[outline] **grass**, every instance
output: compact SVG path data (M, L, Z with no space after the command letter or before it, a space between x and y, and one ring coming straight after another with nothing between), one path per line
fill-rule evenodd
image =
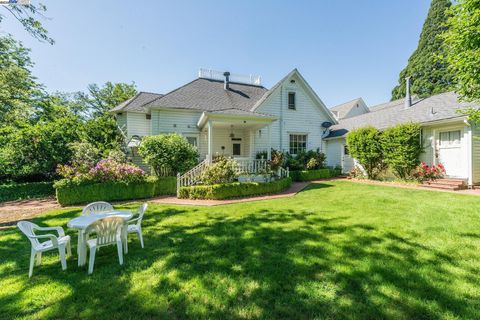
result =
M312 185L296 197L215 207L193 207L150 205L144 221L145 250L140 249L138 240L131 236L125 266L119 266L114 248L103 248L97 255L94 273L89 277L85 268L78 269L75 256L69 259L68 271L62 273L57 255L46 256L40 267L35 266L33 279L27 277L29 245L16 229L0 229L0 317L5 319L88 318L128 319L139 318L196 319L200 318L241 319L480 319L480 221L479 217L480 197L338 181ZM66 209L47 213L34 221L43 225L64 225L81 211ZM75 240L77 236L68 230Z

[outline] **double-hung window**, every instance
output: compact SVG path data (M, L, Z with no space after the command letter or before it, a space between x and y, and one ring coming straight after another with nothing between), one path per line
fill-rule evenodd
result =
M289 149L289 153L295 155L300 153L306 151L307 147L307 135L305 134L290 134Z

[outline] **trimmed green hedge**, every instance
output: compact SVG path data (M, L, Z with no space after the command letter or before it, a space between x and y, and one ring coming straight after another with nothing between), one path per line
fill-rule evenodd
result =
M325 168L323 169L314 170L296 171L290 171L290 177L291 177L293 181L307 181L319 179L325 179L335 177L340 175L341 173L341 169L335 168L336 169L329 168Z
M237 182L225 184L190 186L180 188L179 194L179 198L192 199L210 199L217 200L233 198L246 196L266 194L281 192L290 186L292 182L291 178L285 178L267 183L245 182L243 183Z
M0 202L19 200L26 199L47 197L48 196L52 196L56 193L53 187L53 182L31 182L27 183L12 183L0 185Z
M56 192L57 200L62 206L67 205L78 204L99 201L128 200L147 198L151 198L158 195L176 194L176 177L166 177L164 178L158 178L149 179L145 182L126 183L124 182L112 182L81 185L62 185L56 188Z

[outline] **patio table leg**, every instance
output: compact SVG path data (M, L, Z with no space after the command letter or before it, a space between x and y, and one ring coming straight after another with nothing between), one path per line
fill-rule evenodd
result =
M78 265L79 267L85 265L86 263L85 254L85 250L84 237L83 230L79 230L78 239L77 251L78 255Z
M128 252L128 223L125 223L123 227L123 237L124 247L124 253L127 254Z

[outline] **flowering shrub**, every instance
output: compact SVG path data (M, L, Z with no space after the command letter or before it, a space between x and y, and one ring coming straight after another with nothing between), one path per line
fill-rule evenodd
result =
M416 178L422 181L432 181L438 179L443 178L445 173L446 172L444 167L442 164L434 165L429 166L424 162L423 161L419 167L418 166L415 175Z
M63 177L64 183L84 184L85 183L110 182L124 182L128 183L145 181L147 177L146 173L141 169L133 165L121 163L111 158L100 160L94 167L87 169L83 166L59 165L56 172Z
M111 181L134 182L140 181L144 180L145 176L145 172L141 169L135 166L127 164L123 164L111 159L106 159L98 162L95 167L91 168L88 174L92 180L97 181L104 182Z

